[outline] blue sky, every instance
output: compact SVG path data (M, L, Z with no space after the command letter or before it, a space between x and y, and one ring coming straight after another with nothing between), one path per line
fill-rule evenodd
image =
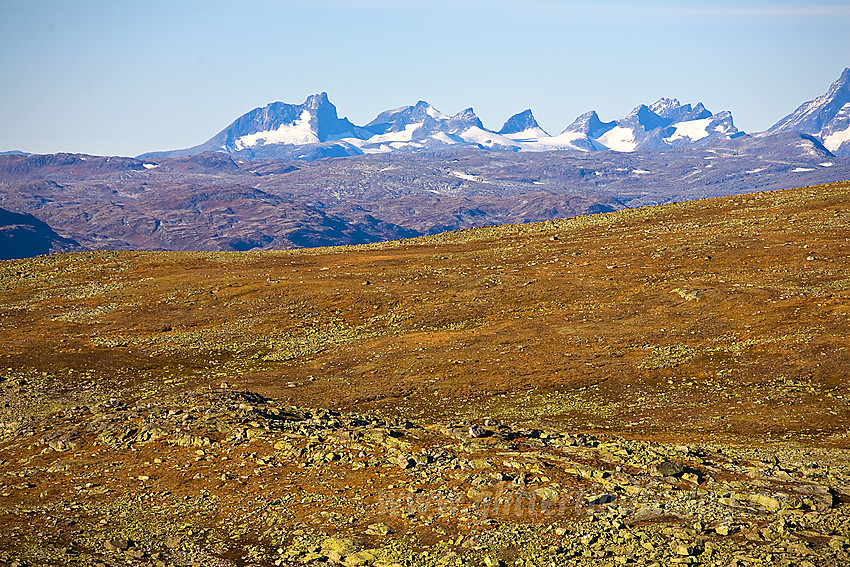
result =
M361 125L383 110L426 100L448 115L472 106L487 127L497 130L510 115L530 107L543 128L555 135L586 110L596 109L604 121L625 116L634 106L668 96L687 102L703 102L711 111L732 110L737 127L750 132L764 130L804 101L822 94L850 62L850 4L845 0L784 1L730 0L713 1L427 0L313 0L296 2L267 0L145 0L0 0L0 151L16 149L37 153L66 151L108 155L134 155L147 151L186 147L203 142L244 112L277 100L299 104L311 93L326 91L342 115Z

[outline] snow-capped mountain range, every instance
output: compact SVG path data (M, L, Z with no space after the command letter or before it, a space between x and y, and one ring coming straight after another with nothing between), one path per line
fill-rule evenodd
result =
M452 116L444 114L426 102L382 112L366 125L358 126L340 116L325 92L309 96L301 105L276 102L247 112L205 143L188 149L142 154L142 158L189 156L207 152L223 152L249 158L280 158L311 159L351 155L428 150L465 146L492 150L519 151L570 150L585 152L611 150L619 152L654 151L686 146L705 145L746 136L734 126L731 111L714 114L701 105L681 104L677 99L663 98L649 106L641 104L621 120L603 122L594 110L583 114L557 135L551 135L540 127L529 108L511 116L498 131L486 128L470 107ZM759 136L795 132L811 135L836 155L850 155L850 71L849 67L823 96L802 105L793 113Z
M246 113L205 143L188 149L144 154L144 158L185 156L209 152L224 152L244 157L312 159L326 157L472 146L490 150L517 151L572 150L587 152L611 149L622 153L704 143L717 138L727 139L742 135L733 124L731 113L724 112L714 115L702 105L683 105L674 99L662 99L651 106L641 105L620 121L602 122L594 111L584 114L559 134L553 136L541 128L529 108L510 117L499 131L486 129L471 107L452 116L444 114L426 102L382 112L365 126L357 126L339 115L325 92L310 96L300 105L276 102Z

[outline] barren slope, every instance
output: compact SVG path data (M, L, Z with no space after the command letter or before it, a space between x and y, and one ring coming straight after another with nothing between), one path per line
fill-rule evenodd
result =
M0 444L3 522L16 528L0 536L0 545L36 561L70 564L100 561L269 565L276 561L455 565L483 560L567 564L606 559L728 564L735 551L785 561L815 553L817 565L842 564L847 537L848 436L850 184L846 182L523 225L484 228L362 247L250 253L85 253L0 263L0 329L4 435ZM475 502L490 502L500 491L519 490L538 502L555 501L558 514L475 513ZM450 498L451 507L423 514L385 506L413 494ZM693 491L702 507L666 507ZM115 536L137 541L124 552L116 551ZM327 534L353 541L338 552ZM371 548L372 559L354 552Z

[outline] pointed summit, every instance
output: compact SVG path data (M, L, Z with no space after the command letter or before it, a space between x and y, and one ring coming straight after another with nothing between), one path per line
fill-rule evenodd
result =
M330 103L328 96L326 92L323 92L308 96L302 106L312 109L317 109L322 106L329 105Z
M606 122L602 122L595 110L591 110L576 118L574 122L567 127L563 132L572 132L584 134L591 138L598 138L616 126L616 121Z
M472 107L463 110L450 118L447 123L448 129L450 133L457 133L472 127L483 129L485 129L481 121L475 114Z
M828 128L834 130L837 125L830 126L830 122L837 118L846 104L850 103L850 68L845 68L838 80L832 83L826 93L810 101L804 103L769 129L763 134L773 134L781 132L794 131L814 135L820 137L824 129Z
M662 98L649 107L654 113L660 116L665 117L667 113L681 106L681 105L678 99Z
M516 134L528 131L538 131L543 132L533 115L531 109L527 109L510 117L505 123L498 133L502 135Z
M644 131L649 131L661 127L666 126L669 122L651 110L648 106L642 104L637 107L627 116L618 122L618 126L638 126L642 127Z
M850 82L850 67L846 67L842 73L839 78L833 85L839 88L846 87Z
M702 119L712 116L712 113L706 109L702 103L698 103L694 108L691 104L682 105L678 99L662 98L648 108L658 116L669 121L670 123Z
M336 106L331 103L326 92L322 92L309 96L301 106L306 111L310 113L312 119L311 122L321 143L330 140L337 140L346 137L356 136L359 129L345 118L339 118Z

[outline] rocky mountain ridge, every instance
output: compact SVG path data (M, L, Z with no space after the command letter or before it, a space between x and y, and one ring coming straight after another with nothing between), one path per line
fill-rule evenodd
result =
M850 67L847 67L837 81L833 83L825 94L801 105L793 112L782 119L763 134L770 135L785 132L799 132L815 136L831 152L839 156L850 156Z
M491 150L515 151L571 150L584 152L610 149L622 152L641 150L662 150L674 147L701 145L717 140L733 139L742 135L733 124L731 113L727 111L714 115L702 105L681 104L675 99L661 99L651 106L641 105L621 120L603 123L593 111L582 116L556 136L551 136L539 126L530 109L510 117L498 132L486 128L470 107L452 116L444 114L426 102L382 112L366 125L359 127L339 115L325 92L310 96L300 105L276 102L246 113L205 143L188 149L141 154L140 158L149 159L195 155L207 152L224 152L241 157L260 159L286 158L307 160L365 154L424 151L450 147L472 147Z
M301 105L276 102L246 113L205 143L187 149L146 153L138 157L147 159L193 155L211 151L224 152L244 158L274 159L279 158L308 160L374 153L429 151L450 147L473 147L497 151L539 151L554 150L587 152L610 150L619 152L662 151L678 147L710 146L747 135L735 127L731 111L712 113L701 103L684 105L674 98L662 98L650 105L639 104L628 116L604 123L593 109L582 115L555 137L541 128L529 108L510 117L499 131L486 128L470 107L450 117L421 99L416 104L382 112L362 128L339 116L325 92L309 96ZM850 68L847 68L825 94L804 104L757 137L771 137L776 134L791 132L813 135L834 155L850 156Z

